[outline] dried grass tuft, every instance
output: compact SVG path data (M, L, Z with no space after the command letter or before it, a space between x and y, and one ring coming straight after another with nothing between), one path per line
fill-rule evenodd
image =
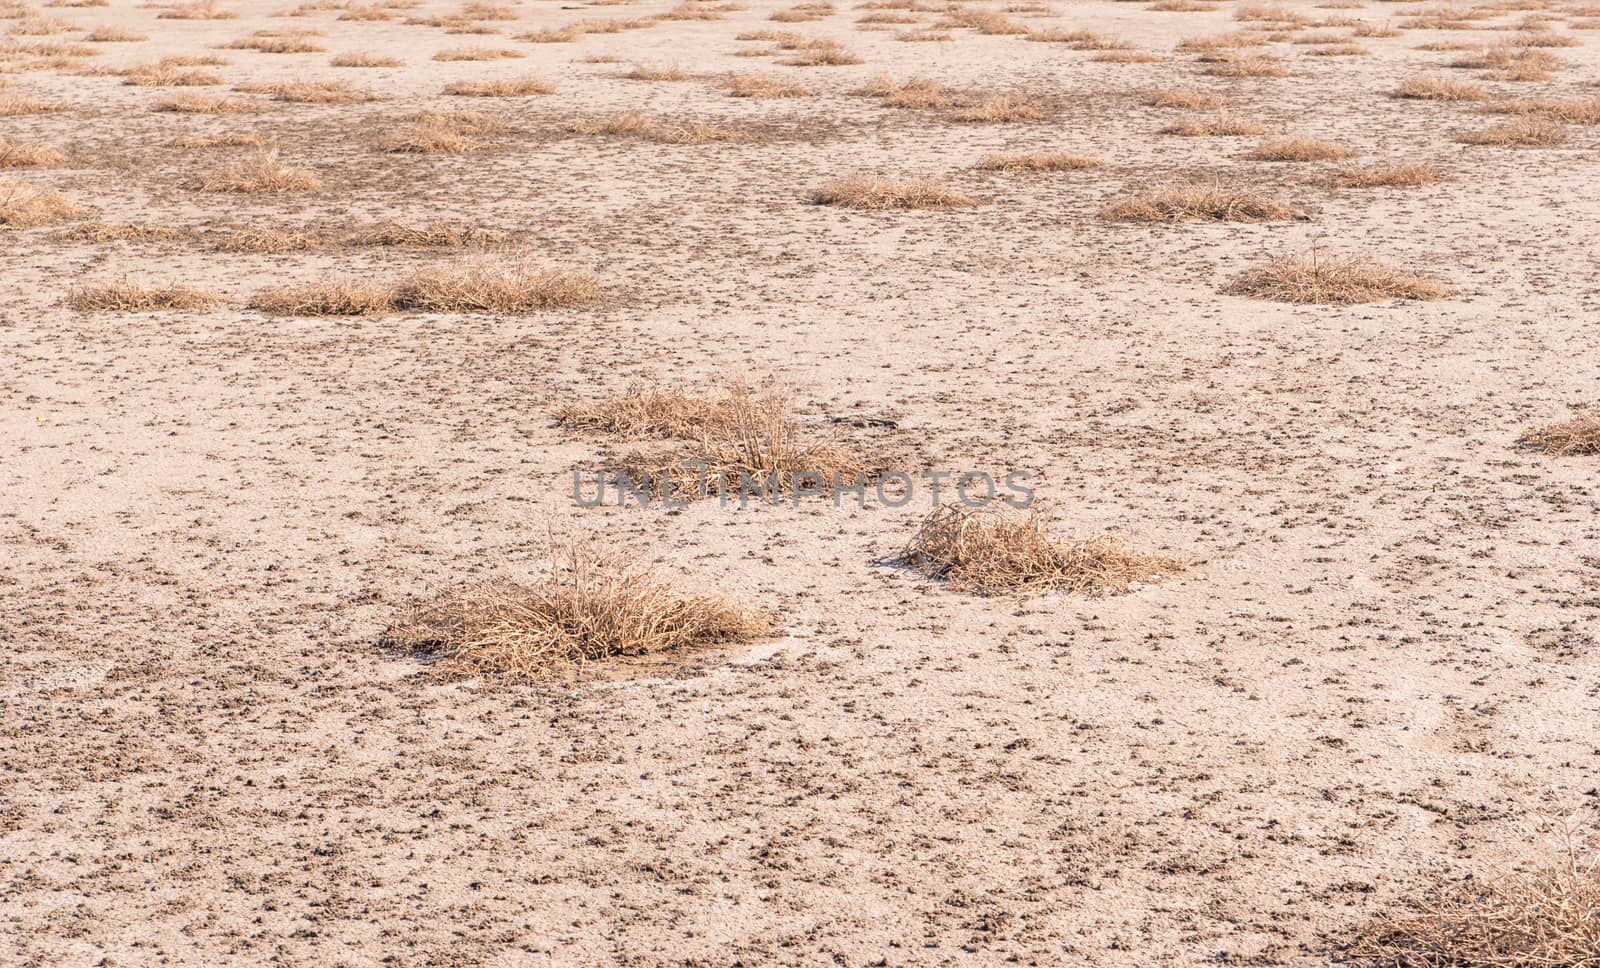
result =
M958 100L956 93L942 84L929 78L915 77L902 81L895 81L882 75L872 79L860 93L866 96L878 98L885 106L909 109L940 109L954 107Z
M618 471L655 494L663 493L668 484L679 495L725 495L760 492L771 498L786 494L831 493L837 485L870 482L878 475L854 449L828 437L814 437L805 431L796 415L793 390L771 381L753 387L739 379L710 394L688 394L635 388L632 403L600 404L585 411L568 411L571 426L615 426L621 431L682 439L687 442L667 456L636 455L624 459Z
M863 210L947 210L974 206L980 203L966 194L928 179L893 179L867 175L858 175L837 179L812 192L808 198L815 204Z
M1228 99L1222 95L1190 88L1155 89L1144 100L1144 104L1154 107L1182 109L1216 109L1226 104Z
M283 164L272 152L260 152L250 157L219 168L195 180L191 185L198 191L228 193L275 193L301 191L320 191L323 182L310 170Z
M374 144L381 150L392 153L435 154L458 154L474 152L491 146L490 142L473 137L474 127L461 125L444 115L433 115L426 119L412 121L395 128L378 139Z
M723 83L730 96L757 99L775 99L808 97L813 95L807 87L775 77L743 75L729 78Z
M1404 913L1382 917L1364 928L1341 954L1345 959L1376 966L1436 966L1454 968L1580 968L1600 963L1600 853L1582 845L1576 817L1559 821L1554 846L1516 868L1444 882L1410 903Z
M1600 410L1592 410L1580 414L1569 420L1548 425L1524 432L1519 439L1519 443L1547 455L1558 456L1587 456L1600 454ZM1600 917L1600 908L1594 902L1600 902L1600 892L1591 900L1590 913L1592 917Z
M1290 252L1265 265L1248 271L1229 283L1223 292L1285 303L1343 305L1394 299L1434 300L1449 295L1445 287L1431 279L1391 269L1361 257L1323 257L1313 250L1308 256Z
M566 404L555 413L558 426L605 434L619 440L632 441L655 439L694 439L710 433L725 433L737 423L736 411L740 403L734 391L741 385L736 383L713 390L688 389L667 386L652 381L633 384L624 394L591 402Z
M141 42L149 40L147 35L141 34L129 28L118 25L104 25L96 28L86 35L84 39L89 42L100 43Z
M413 606L384 634L384 644L434 655L449 672L466 675L496 675L518 680L545 680L575 676L593 664L624 656L659 656L748 641L770 633L774 624L769 613L748 608L725 596L688 592L628 554L601 549L589 539L575 538L559 543L552 537L547 574L528 585L499 581L477 584Z
M1183 560L1140 552L1118 537L1108 534L1073 539L1054 534L1046 516L1034 508L1024 511L943 506L927 515L898 557L900 563L960 591L989 596L1012 596L1058 591L1096 596L1126 593L1136 584L1151 583L1185 569Z
M1048 172L1092 169L1102 167L1105 163L1097 158L1076 153L1056 151L1006 154L1000 153L984 155L975 166L981 170L1012 172Z
M174 146L187 149L207 149L237 147L262 147L267 143L263 137L252 132L225 132L215 135L183 135L173 140Z
M1259 135L1265 133L1266 127L1253 121L1224 113L1220 113L1207 117L1194 117L1181 119L1160 129L1159 133L1189 137L1235 137Z
M249 302L249 308L273 315L317 317L326 316L376 316L393 312L391 287L362 277L325 276L315 282L270 288L256 293Z
M1250 191L1229 188L1216 181L1169 186L1116 200L1103 207L1098 214L1102 220L1117 222L1158 222L1173 223L1197 220L1225 222L1254 222L1302 220L1308 217L1304 212L1278 199Z
M1525 116L1479 130L1464 132L1457 135L1455 140L1463 144L1486 146L1515 147L1555 147L1566 143L1568 139L1567 130L1559 122L1536 116Z
M399 58L360 52L354 52L335 56L330 59L330 66L341 67L364 68L388 68L401 67L405 65L405 61Z
M1264 142L1241 157L1248 160L1282 162L1303 162L1341 160L1353 157L1356 153L1347 147L1334 143L1296 136Z
M1413 187L1435 183L1441 176L1438 166L1430 162L1387 162L1364 166L1352 165L1343 166L1330 177L1329 183L1333 188Z
M0 170L49 166L61 164L67 157L65 153L49 145L24 142L9 142L0 137Z
M1584 98L1563 99L1541 98L1497 101L1480 108L1485 113L1535 117L1557 122L1589 125L1600 124L1600 96L1591 96Z
M1399 98L1447 101L1482 101L1490 95L1482 86L1470 82L1435 76L1416 76L1406 80L1394 91L1393 96Z
M250 112L254 109L250 103L242 99L207 95L190 92L182 92L160 98L151 109L160 112L199 114L221 114Z
M227 302L223 295L179 284L171 284L164 286L148 286L131 277L126 276L116 282L101 286L88 286L71 290L66 303L73 309L82 313L107 312L142 312L206 310Z
M692 75L678 66L657 67L635 64L630 70L619 75L625 79L651 81L685 81L691 79Z
M1278 59L1269 55L1253 55L1225 54L1208 58L1205 73L1213 76L1235 78L1258 77L1287 77L1289 72Z
M346 245L366 247L441 248L499 244L507 240L502 234L473 228L456 223L436 221L415 225L389 220L352 230L344 239Z
M546 80L535 78L477 81L459 81L446 84L442 92L447 95L474 97L522 97L553 94L556 89L554 85Z
M443 50L434 54L432 60L441 62L464 61L489 61L501 59L517 59L525 56L521 51L507 48L492 48L480 46L470 46Z
M25 229L73 217L79 213L79 208L64 195L58 192L41 189L28 182L0 179L0 227L15 229Z
M663 144L702 144L745 140L744 134L700 122L663 122L654 120L641 113L629 112L603 119L574 121L567 124L567 130L575 134L623 137Z
M382 100L382 96L374 92L356 88L344 81L323 81L319 82L282 82L238 85L235 89L242 92L269 95L275 100L293 103L340 104L368 102Z
M311 251L321 247L322 239L314 233L297 230L283 230L260 227L252 227L230 233L217 242L214 248L218 252L261 254L279 254L293 252Z
M78 225L62 232L61 237L69 240L89 242L125 241L145 241L176 238L181 234L178 230L166 227L141 225L98 221Z
M949 115L951 120L960 123L1016 123L1043 119L1046 115L1043 106L1033 99L1021 95L991 94L982 97L975 102L957 109Z
M590 306L600 302L604 294L599 280L589 273L548 267L525 259L505 261L480 259L460 264L422 268L396 283L393 289L392 302L396 309L427 312L522 314L561 308Z
M65 105L46 101L16 93L0 93L0 118L61 112L67 110Z

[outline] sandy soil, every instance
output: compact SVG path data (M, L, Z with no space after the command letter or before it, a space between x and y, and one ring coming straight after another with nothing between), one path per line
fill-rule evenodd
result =
M256 289L337 269L384 276L454 253L342 248L279 255L217 254L203 236L95 243L65 237L73 220L0 235L0 960L14 965L1325 964L1349 929L1446 873L1498 864L1529 846L1528 811L1594 806L1600 797L1600 463L1517 450L1517 434L1595 400L1600 326L1596 128L1573 125L1560 149L1464 148L1451 135L1490 123L1470 106L1388 98L1396 82L1459 56L1417 47L1432 40L1501 41L1527 12L1503 11L1471 31L1406 30L1353 57L1310 57L1289 31L1274 46L1290 77L1207 77L1179 40L1238 29L1231 7L1179 13L1099 0L1007 15L1030 28L1090 28L1164 57L1153 64L1104 63L1068 46L952 28L949 42L912 42L858 24L849 5L815 23L769 23L774 4L554 44L511 37L577 20L663 14L663 0L602 7L526 2L484 36L403 22L456 9L433 2L377 22L278 16L288 2L224 0L236 20L181 20L115 0L106 8L36 8L74 31L17 42L76 42L89 28L120 23L150 37L45 71L12 54L0 90L65 104L67 111L0 118L0 138L57 145L66 164L2 174L65 192L93 218L195 231L447 219L511 234L548 262L594 271L616 296L607 307L516 316L415 314L349 319L271 317L240 307ZM1183 576L1116 598L973 599L884 564L928 507L574 508L569 477L611 446L552 426L553 409L647 376L694 382L737 372L777 375L799 387L807 418L888 416L926 467L1027 470L1071 532L1109 530L1194 563ZM456 680L376 642L400 606L431 590L537 569L547 525L592 529L660 558L687 582L780 610L781 638L653 674L546 687ZM1437 160L1447 178L1419 189L1331 190L1318 183L1332 166L1240 161L1256 138L1176 138L1155 133L1182 113L1144 106L1149 90L1182 84L1230 94L1235 114L1386 158ZM1435 275L1454 291L1439 302L1296 307L1218 294L1238 271L1311 244ZM109 70L211 52L226 83L341 79L385 95L371 104L292 104L244 93L254 112L196 117L150 110L172 88L129 86ZM1114 226L1094 217L1102 203L1136 186L1213 173L1308 205L1309 222ZM192 191L189 180L238 152L179 149L177 135L250 130L325 179L320 193L228 196ZM875 74L1040 98L1050 117L1034 124L961 124L855 94ZM830 177L931 174L986 203L960 212L856 213L804 203ZM464 107L489 111L511 126L489 150L462 156L385 155L368 142L409 112ZM62 304L70 288L123 275L201 285L236 300L214 311L82 315ZM566 123L625 109L755 131L745 144L667 145L568 133ZM1593 95L1599 34L1553 23L1579 40L1551 82L1482 82L1507 98ZM839 40L862 65L783 67L735 35L768 28ZM1102 156L1106 168L1036 176L975 171L983 152L1057 148ZM439 95L446 81L531 76L557 84L549 97L466 99ZM261 29L315 28L325 52L210 50ZM786 100L729 98L720 81L752 71L802 82L815 96ZM1297 12L1396 24L1411 6L1375 3ZM524 59L438 63L435 51L475 44L518 49ZM328 59L355 50L398 56L399 68L336 69ZM631 62L684 67L688 81L619 77Z

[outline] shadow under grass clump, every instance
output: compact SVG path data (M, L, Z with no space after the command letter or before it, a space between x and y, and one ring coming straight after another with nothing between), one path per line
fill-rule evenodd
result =
M466 675L495 675L524 681L569 678L596 664L622 657L689 653L697 649L746 642L772 633L773 616L723 595L691 592L660 576L652 566L625 563L622 554L604 551L589 539L577 538L560 543L552 539L547 573L528 585L495 580L452 591L411 607L383 634L382 644L434 656L446 671Z
M1185 568L1182 559L1143 553L1112 534L1102 534L1081 539L1054 535L1046 517L1035 509L1023 510L943 506L928 515L895 561L931 578L942 580L957 590L988 596L1025 595L1057 590L1094 596L1125 593L1136 583L1151 583Z

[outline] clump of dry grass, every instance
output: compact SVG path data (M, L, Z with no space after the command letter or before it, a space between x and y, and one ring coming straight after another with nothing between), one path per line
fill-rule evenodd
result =
M1559 456L1595 455L1600 453L1600 409L1581 413L1569 420L1551 424L1530 430L1521 435L1518 443L1548 455Z
M45 101L17 93L0 93L0 117L10 117L60 112L66 110L66 105Z
M133 278L126 276L116 282L105 285L80 287L72 290L66 301L71 308L82 313L105 312L140 312L206 310L225 303L227 298L219 294L179 284L160 286L148 286Z
M179 86L184 87L221 85L226 82L216 72L177 65L170 62L159 62L155 64L133 67L126 72L124 84L138 86Z
M953 107L958 99L955 92L931 78L915 77L902 81L896 81L880 75L872 79L860 93L866 96L878 98L886 106L911 109L939 109Z
M1479 101L1488 98L1488 92L1481 86L1470 82L1435 76L1415 76L1407 79L1393 92L1393 96L1399 98L1450 101Z
M517 59L525 56L521 51L507 48L492 48L481 46L470 46L443 50L434 54L432 59L440 62L463 61L490 61L500 59Z
M1330 177L1329 183L1333 188L1414 187L1434 183L1441 178L1438 165L1428 162L1388 162L1364 166L1352 165L1343 166Z
M346 245L368 247L406 247L437 248L496 244L506 240L503 235L449 222L436 221L415 225L389 220L356 229L343 238Z
M748 641L772 632L772 618L768 613L747 607L725 596L688 592L629 555L600 549L592 541L576 537L559 544L552 538L547 573L530 585L498 581L470 586L412 606L383 635L384 644L435 656L449 672L467 675L496 675L518 680L546 680L577 675L593 664L625 656L658 656Z
M446 115L433 115L423 119L411 121L386 133L375 142L378 149L392 153L437 154L457 154L474 152L489 147L491 143L472 136L477 129L470 124L463 125Z
M1205 58L1207 65L1205 73L1213 76L1235 78L1258 77L1281 77L1288 76L1289 72L1282 64L1280 60L1270 55L1221 54Z
M796 48L793 55L778 62L790 66L849 66L864 63L860 58L836 42L828 40L814 40Z
M1191 137L1234 137L1259 135L1265 133L1266 128L1259 123L1225 113L1220 113L1206 117L1193 117L1180 119L1160 129L1159 133L1164 134Z
M1450 67L1482 70L1484 79L1508 81L1535 82L1548 81L1554 78L1553 72L1563 66L1563 60L1545 50L1506 46L1498 46L1485 49L1478 54L1459 59L1451 63Z
M58 192L41 189L27 182L12 180L0 179L0 228L25 229L73 217L79 213L79 208L64 195Z
M553 94L557 88L551 83L539 78L523 78L517 79L474 81L459 81L446 84L442 92L446 95L476 97L521 97Z
M961 123L1013 123L1038 120L1045 118L1045 111L1042 105L1034 99L1019 95L990 94L955 110L949 116L951 120Z
M1140 552L1115 535L1103 534L1085 538L1069 538L1055 534L1046 516L1037 510L985 509L945 506L928 513L898 557L899 563L961 591L988 596L1009 596L1058 591L1096 596L1129 592L1136 583L1151 583L1184 569L1183 560Z
M774 12L768 19L777 22L809 22L823 19L836 13L836 7L830 2L808 2L799 4L791 8Z
M1152 91L1144 100L1145 104L1153 107L1187 109L1216 109L1227 103L1227 98L1222 95L1190 88L1171 88Z
M1263 266L1245 272L1227 285L1223 292L1285 303L1343 305L1394 299L1434 300L1448 295L1448 291L1435 280L1388 268L1363 257L1323 257L1314 250L1308 255L1288 253Z
M222 45L226 49L251 49L264 53L311 53L322 52L327 49L311 38L320 34L316 31L294 30L260 30L247 37Z
M598 279L585 272L548 267L526 259L498 260L480 259L464 263L420 269L394 284L391 300L396 309L430 312L523 314L554 309L595 305L603 299L604 291Z
M1093 169L1105 165L1100 159L1076 153L1056 151L1043 152L986 154L975 165L980 170L1011 172L1046 172Z
M943 29L971 29L980 34L995 35L1012 35L1029 33L1028 28L1008 18L1001 12L989 9L950 7L933 26Z
M51 166L64 162L67 157L65 153L49 145L24 142L9 142L0 137L0 170L9 169Z
M103 25L93 30L83 38L88 42L103 43L132 42L143 42L149 39L147 35L141 34L129 28L118 25Z
M837 179L812 192L809 197L811 203L862 210L945 210L975 206L980 203L971 196L928 179L895 179L866 175L857 175Z
M1536 116L1525 116L1479 130L1463 132L1457 135L1455 140L1464 144L1486 146L1515 147L1557 147L1567 142L1568 136L1566 129L1558 122Z
M651 81L683 81L691 79L691 74L679 67L675 66L657 67L635 64L631 69L618 75L625 79Z
M1600 95L1585 98L1563 99L1540 98L1497 101L1480 108L1485 113L1538 117L1557 122L1589 125L1600 124Z
M603 119L573 121L566 127L572 133L586 135L602 135L631 138L664 144L701 144L744 140L744 134L700 122L659 122L637 112L628 112Z
M1338 144L1299 136L1293 136L1263 143L1242 156L1248 160L1283 162L1300 162L1342 160L1355 156L1355 152L1349 148Z
M1112 50L1099 53L1089 59L1093 62L1104 63L1142 64L1157 63L1165 61L1164 57L1149 52L1134 50Z
M1172 223L1196 220L1227 222L1259 222L1304 219L1308 217L1304 212L1278 199L1251 191L1228 188L1216 180L1169 186L1115 200L1103 207L1097 215L1103 220L1117 222L1161 222Z
M740 404L736 392L742 384L734 383L711 391L666 386L651 380L631 385L624 394L590 402L565 404L556 412L556 421L560 426L605 434L621 440L672 439L694 439L710 433L726 433L736 422L736 412Z
M357 88L343 81L322 81L318 82L279 82L257 83L239 85L234 89L242 92L269 95L275 100L293 103L343 104L382 100L382 96L374 92Z
M571 426L615 427L624 435L634 434L683 439L688 442L667 456L635 455L624 460L619 470L651 493L664 494L668 486L675 493L699 496L761 493L773 499L782 494L831 493L843 483L866 483L877 475L854 449L827 437L813 437L804 431L795 413L794 391L771 380L755 387L736 379L711 394L633 389L633 402L605 404L565 412Z
M173 140L173 146L188 149L205 149L239 147L262 147L267 143L263 137L253 132L225 132L214 135L183 135Z
M284 230L262 227L252 227L232 232L220 239L214 246L215 251L228 253L279 254L291 252L311 251L321 247L322 239L315 233L299 230Z
M330 59L330 66L341 67L366 68L383 68L402 67L406 63L402 59L393 57L361 52L354 52L335 56Z
M198 191L228 193L275 193L301 191L320 191L323 182L310 170L283 164L272 152L261 152L250 157L219 168L195 180L191 185Z
M730 96L758 99L774 99L808 97L812 95L811 91L804 86L775 77L742 75L729 78L723 83Z
M1450 966L1454 968L1576 968L1600 963L1600 853L1582 845L1574 817L1561 823L1555 849L1542 852L1519 868L1444 882L1410 904L1404 913L1383 917L1362 929L1342 954L1346 959L1376 966Z
M182 92L162 97L154 104L152 109L159 112L198 114L221 114L250 112L253 108L251 103L242 99L207 95L191 92Z
M97 242L116 241L144 241L175 238L181 234L178 230L166 227L97 221L78 225L61 233L61 237L75 241Z
M200 0L200 2L170 5L166 7L157 15L157 19L200 20L218 20L237 19L238 13L217 7L211 0Z
M313 317L328 316L370 316L383 315L393 311L392 287L363 277L341 276L325 276L310 283L273 287L257 292L248 303L248 307L269 314Z
M1047 29L1028 32L1026 39L1032 42L1059 43L1080 50L1106 50L1123 49L1129 47L1126 42L1084 30Z

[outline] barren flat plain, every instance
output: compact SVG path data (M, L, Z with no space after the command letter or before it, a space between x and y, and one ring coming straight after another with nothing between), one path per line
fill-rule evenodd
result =
M1600 352L1600 8L1578 0L1227 2L621 0L495 3L242 0L172 4L4 2L0 13L0 432L0 962L9 965L1243 965L1600 963L1589 821L1600 801ZM504 639L416 604L579 572L590 539L652 572L602 588L689 589L724 622L667 648L505 666ZM604 470L664 447L711 450L719 406L771 419L717 454L783 451L913 480L902 492L587 505ZM1578 915L1541 961L1480 947L1421 949L1387 928L1552 857L1553 817L1567 826ZM1024 474L1038 502L1023 526L950 551L996 519L985 509L938 520L927 472ZM695 407L690 431L613 417ZM1029 573L1010 552L1021 533L1050 567ZM1105 547L1126 572L1072 571Z

